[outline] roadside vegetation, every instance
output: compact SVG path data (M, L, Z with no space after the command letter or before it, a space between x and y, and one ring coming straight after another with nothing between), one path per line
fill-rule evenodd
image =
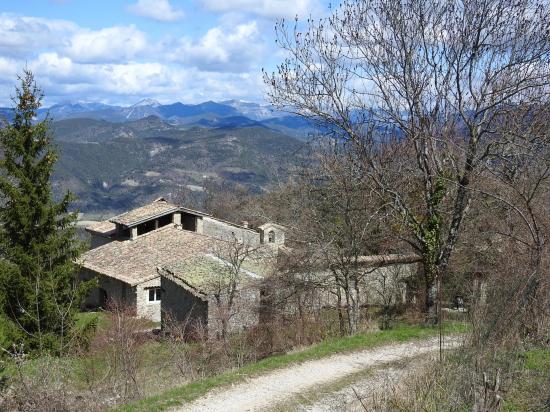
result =
M80 313L80 302L93 283L77 283L77 259L83 246L76 239L70 193L55 202L51 195L51 176L58 154L52 144L48 121L34 121L42 97L30 72L25 71L16 92L14 121L0 129L3 158L0 163L0 410L34 411L46 407L51 410L159 410L197 398L213 388L297 362L384 344L457 332L468 335L463 347L424 361L410 376L386 385L384 398L357 392L357 401L366 411L536 411L549 409L550 281L550 98L550 4L533 0L396 1L386 0L345 1L325 19L277 23L276 35L286 57L273 73L263 73L270 101L276 108L297 114L318 126L305 165L269 192L253 196L235 187L214 186L192 205L222 218L256 227L269 220L285 226L285 240L272 271L263 280L258 326L215 336L204 327L164 319L162 331L114 300L102 313ZM237 259L230 290L237 291L241 261ZM230 315L238 309L220 301Z
M329 338L319 343L303 348L299 348L292 352L287 354L271 356L239 368L191 383L116 409L120 411L141 411L164 410L192 401L198 398L214 388L241 382L258 374L270 371L297 363L326 357L334 354L343 353L373 348L387 344L412 341L437 336L439 332L435 327L401 324L391 330L364 332L350 336ZM449 334L461 334L466 332L468 328L465 324L455 322L445 324L444 333Z
M116 407L120 410L163 410L197 398L214 388L241 382L247 378L300 362L322 358L333 354L350 352L395 343L425 339L437 336L439 330L433 326L413 325L400 321L393 329L378 331L375 318L368 324L363 324L361 333L343 337L336 335L318 335L319 325L308 325L308 341L301 340L291 324L284 325L288 332L279 343L284 346L268 348L267 337L269 331L259 329L232 336L225 345L217 339L204 337L202 341L184 342L176 331L177 325L166 335L153 334L148 323L134 318L125 308L111 308L110 312L100 313L90 312L79 315L78 326L94 322L98 329L81 350L63 357L47 356L28 358L21 354L4 361L1 376L11 386L2 393L4 408L20 410L33 410L45 402L52 406L52 410L103 410ZM468 329L466 322L445 322L444 334L464 334ZM331 325L327 324L325 330L331 330Z

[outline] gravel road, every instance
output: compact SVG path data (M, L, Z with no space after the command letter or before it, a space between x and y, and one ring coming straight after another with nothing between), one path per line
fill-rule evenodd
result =
M415 357L438 350L439 346L437 337L429 340L417 341L380 347L352 353L335 355L325 358L296 364L261 375L235 385L218 389L188 404L182 406L178 411L195 412L210 412L221 411L225 412L262 411L268 410L289 398L294 397L317 386L340 380L369 368L378 367L383 364ZM455 346L459 344L459 338L446 338L445 347Z

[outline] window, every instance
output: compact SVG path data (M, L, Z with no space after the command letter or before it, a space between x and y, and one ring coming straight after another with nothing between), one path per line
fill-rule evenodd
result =
M275 233L273 230L268 232L268 242L270 243L274 243L275 241Z
M156 228L155 220L152 220L145 222L137 226L137 235L140 236L144 234L148 233L152 231Z
M197 223L198 217L194 215L186 213L182 213L181 215L181 219L182 229L187 230L195 232L197 231Z
M148 290L149 298L149 302L153 302L160 301L161 299L161 289L159 288L152 288Z

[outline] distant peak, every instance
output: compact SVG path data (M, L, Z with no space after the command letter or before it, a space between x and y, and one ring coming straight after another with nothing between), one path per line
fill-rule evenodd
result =
M159 102L155 100L150 98L146 98L133 105L132 107L147 106L156 107L160 106L160 103Z

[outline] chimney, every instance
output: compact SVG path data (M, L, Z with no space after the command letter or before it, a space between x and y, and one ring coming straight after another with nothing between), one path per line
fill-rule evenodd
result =
M248 228L249 223L247 222L249 221L242 221L242 225L244 228Z

